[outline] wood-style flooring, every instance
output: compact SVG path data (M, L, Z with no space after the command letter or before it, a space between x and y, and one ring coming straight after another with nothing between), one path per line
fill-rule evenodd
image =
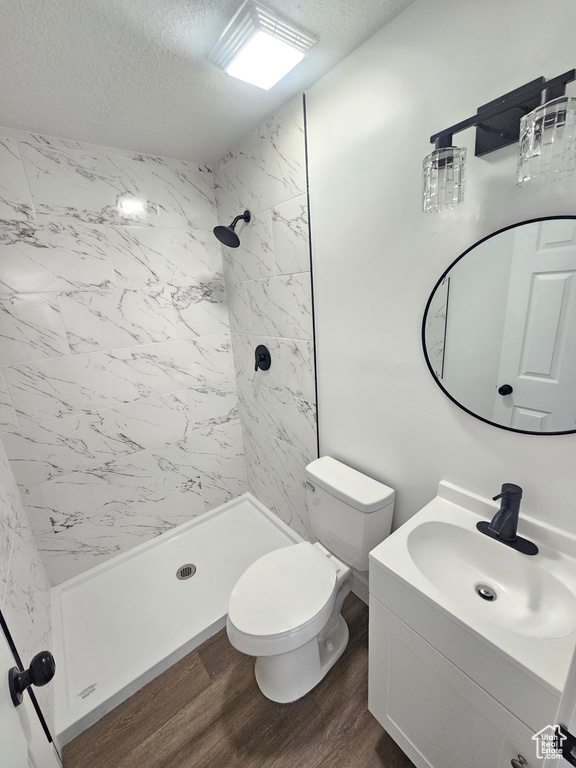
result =
M356 596L350 595L345 601L343 614L350 628L350 642L344 654L320 684L306 696L291 704L276 704L266 699L259 691L253 673L254 659L240 653L230 646L224 629L64 747L64 768L261 768L415 768L367 709L368 649L368 609Z

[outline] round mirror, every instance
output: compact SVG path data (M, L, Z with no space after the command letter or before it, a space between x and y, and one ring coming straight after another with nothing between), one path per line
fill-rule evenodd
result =
M473 416L501 428L531 434L560 434L576 432L576 216L562 216L532 220L505 228L481 240L456 259L438 281L428 301L423 319L422 338L427 364L436 382L450 399Z

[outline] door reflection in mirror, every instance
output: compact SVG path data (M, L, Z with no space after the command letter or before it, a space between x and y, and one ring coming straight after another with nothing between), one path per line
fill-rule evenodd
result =
M576 431L576 217L563 216L529 221L506 228L485 238L462 254L440 278L427 304L423 324L423 346L428 366L438 385L455 403L472 415L501 428L533 434L558 434Z

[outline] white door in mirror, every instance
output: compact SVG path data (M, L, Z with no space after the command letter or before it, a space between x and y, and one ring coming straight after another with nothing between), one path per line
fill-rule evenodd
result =
M511 385L512 394L496 394L493 421L512 428L534 432L553 432L576 428L576 410L574 392L576 377L576 221L556 219L516 229L497 387Z

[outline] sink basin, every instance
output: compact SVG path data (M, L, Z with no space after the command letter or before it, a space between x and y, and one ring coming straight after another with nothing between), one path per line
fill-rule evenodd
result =
M565 584L536 562L534 558L526 556L488 537L476 530L441 521L432 520L422 523L409 532L407 539L407 551L417 568L433 586L466 610L476 612L482 619L499 625L513 632L539 637L559 638L570 634L576 630L576 596ZM480 592L487 593L488 599L481 596Z
M370 591L386 596L379 600L425 638L439 632L442 625L438 611L462 629L498 651L514 664L528 670L556 692L562 690L576 642L576 536L554 528L529 516L526 502L520 515L519 534L538 545L538 554L530 557L478 531L475 525L482 520L490 520L499 507L492 501L466 491L445 481L440 481L437 496L380 544L370 554ZM442 638L456 637L459 630Z

